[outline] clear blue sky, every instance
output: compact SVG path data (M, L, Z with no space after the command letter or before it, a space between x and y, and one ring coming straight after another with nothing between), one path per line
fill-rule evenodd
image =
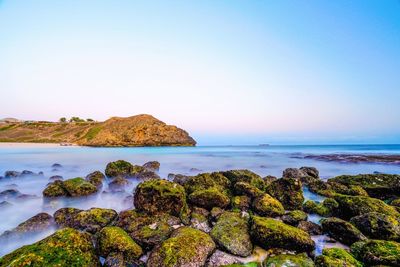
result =
M325 1L232 1L106 1L0 0L0 84L1 96L0 117L16 117L22 119L55 120L63 116L77 116L102 120L114 115L126 116L147 112L166 122L186 129L202 144L307 143L400 143L400 2L396 0L353 1L347 0Z

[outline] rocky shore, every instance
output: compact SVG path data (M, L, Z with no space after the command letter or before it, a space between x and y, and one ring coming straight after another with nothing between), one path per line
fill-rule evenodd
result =
M266 266L270 267L287 266L318 266L322 267L341 266L400 266L400 176L383 174L345 175L331 178L326 181L320 179L318 170L312 167L290 168L284 171L281 178L270 176L262 177L249 170L233 170L199 174L194 176L170 174L166 180L158 176L160 164L154 161L141 165L135 165L123 160L107 163L104 172L96 171L85 176L67 179L60 177L51 177L50 182L43 191L44 205L50 205L59 198L87 198L101 194L122 192L134 182L139 182L130 198L132 208L118 212L114 210L94 207L86 210L69 207L58 209L53 215L43 212L36 215L0 236L1 242L10 242L53 228L57 230L53 234L35 243L20 248L0 258L0 266L106 266L110 267L129 266ZM320 252L316 251L315 236L324 236L331 245ZM8 171L2 179L17 179L25 175L35 175L39 177L44 174ZM13 197L22 197L16 189L0 192L2 203ZM320 196L321 202L306 200L303 193L304 187ZM316 222L309 220L313 215L321 219ZM55 164L54 168L62 167Z
M375 154L377 155L369 154L325 154L323 155L313 155L295 156L292 157L296 158L313 159L317 160L330 162L353 163L370 163L389 164L400 165L400 155L394 154Z

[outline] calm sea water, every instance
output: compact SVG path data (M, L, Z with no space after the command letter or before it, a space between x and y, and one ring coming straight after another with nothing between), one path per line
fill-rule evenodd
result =
M313 166L319 169L321 177L327 178L343 174L371 173L375 171L386 173L400 174L400 166L380 164L364 164L325 162L309 159L301 159L292 157L304 154L354 153L367 154L400 154L400 145L343 145L307 146L221 146L133 148L101 148L24 145L12 146L1 143L0 150L0 177L6 170L30 170L35 172L44 171L44 177L32 177L0 180L0 192L6 189L14 188L25 194L31 194L39 197L34 199L21 201L8 200L14 205L10 208L0 208L0 233L17 226L18 224L40 212L44 211L51 214L60 207L71 206L84 209L92 207L99 207L112 208L119 211L130 207L132 203L123 200L132 193L135 183L123 194L100 194L93 198L82 200L61 200L45 203L41 197L41 193L48 182L48 178L53 175L62 175L65 179L80 176L85 176L89 173L96 170L104 171L107 162L123 159L136 164L142 164L148 161L156 160L161 163L160 176L166 178L169 173L194 174L201 172L235 169L249 169L263 176L268 175L280 176L285 168L292 167ZM0 255L8 252L17 247L37 240L50 233L44 233L43 235L16 242L10 242L0 248ZM57 171L52 170L51 165L58 162L64 167ZM310 198L316 197L309 194Z

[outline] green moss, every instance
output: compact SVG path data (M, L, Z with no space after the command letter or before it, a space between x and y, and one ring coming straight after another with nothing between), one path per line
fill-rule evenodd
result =
M100 266L100 262L94 252L94 249L89 235L70 228L65 228L42 240L31 245L24 246L5 256L0 259L0 266L14 267L37 266L41 267L52 266L74 266L78 267L91 266Z
M230 185L230 181L224 176L220 173L215 172L211 173L204 173L194 176L188 178L184 184L185 190L186 190L188 194L190 194L196 191L203 190L216 187L221 189L219 190L224 191L228 189Z
M328 249L324 249L322 253L322 255L318 256L315 261L317 267L334 267L338 266L355 267L362 267L363 265L362 263L357 260L348 252L344 249L340 248L330 248Z
M254 211L260 215L265 216L275 217L278 216L283 215L285 211L283 205L276 199L265 193L261 196L255 199L253 203L253 205Z
M243 195L239 196L236 196L232 197L231 202L232 209L245 210L247 210L250 206L251 199L247 196Z
M315 245L308 233L295 227L286 224L280 221L269 218L261 217L257 216L253 216L252 219L251 229L250 232L252 237L255 242L265 249L276 248L281 248L290 250L294 250L298 252L308 252L314 249Z
M203 232L202 231L187 227L181 227L174 233L172 237L163 242L159 248L153 252L149 259L148 264L150 266L163 266L167 267L172 266L184 266L189 264L193 264L194 259L198 265L204 265L207 256L215 249L215 245L210 236Z
M283 216L282 219L284 222L288 224L293 226L297 226L300 221L306 221L308 216L307 215L306 213L300 210L292 210L294 211L290 211Z
M88 175L87 175L85 179L92 184L97 187L100 187L102 184L105 177L103 173L99 171L94 171L96 172L93 172Z
M255 262L249 262L247 263L239 263L235 264L223 265L223 267L256 267L260 266L259 263Z
M265 185L264 181L260 176L253 172L249 170L229 170L231 171L226 171L221 173L230 180L232 184L235 184L239 182L245 182L256 187L261 190L265 190Z
M302 185L301 181L293 178L280 178L270 183L266 190L270 195L280 201L286 210L292 210L301 209L302 203L304 202L304 198L302 189Z
M117 212L111 209L97 208L91 208L91 209L77 213L75 220L83 227L89 226L92 225L98 225L100 229L101 228L111 223L117 216Z
M314 266L314 262L304 254L295 255L285 254L280 254L280 255L269 257L264 262L263 266L268 267L288 267L286 266L295 267L312 267Z
M143 253L142 248L137 244L135 242L124 230L118 227L113 226L109 226L102 229L99 233L98 242L98 246L99 254L103 257L107 257L110 253L115 252L119 252L124 255L124 259L128 261L132 261L139 258Z
M223 208L227 207L230 203L230 199L228 195L222 191L217 187L213 187L206 189L202 190L198 190L190 194L188 200L193 204L210 210L214 207L219 207Z
M243 257L246 257L250 255L252 251L252 244L250 239L248 222L247 219L241 217L240 213L232 212L224 212L220 217L210 233L211 236L214 240L223 250L227 251L232 254Z
M107 164L105 171L106 176L111 177L115 177L119 175L124 176L130 176L132 172L133 168L133 165L130 163L126 161L122 160L116 160L118 161L111 162Z
M76 177L76 178L69 179L62 182L62 186L68 193L68 195L73 197L76 196L86 196L94 193L97 192L97 187L92 184L88 182L84 179L80 177Z
M368 266L375 265L400 266L400 244L396 242L392 241L374 240L369 240L367 241L362 241L354 243L351 247L351 253L358 259Z
M255 186L250 184L246 182L237 182L234 186L234 192L239 195L246 195L252 198L254 198L262 195L264 192Z
M62 183L61 181L55 181L55 182L50 184L44 189L43 194L44 197L58 197L65 196L68 194L66 190L63 188Z

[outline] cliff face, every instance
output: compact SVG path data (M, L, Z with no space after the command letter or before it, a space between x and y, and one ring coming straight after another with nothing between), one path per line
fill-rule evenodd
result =
M37 142L66 143L73 143L86 146L194 146L196 142L187 132L175 126L168 125L150 115L139 115L126 118L114 117L104 122L96 123L42 123L38 122L32 123L22 123L6 124L0 125L0 142Z

